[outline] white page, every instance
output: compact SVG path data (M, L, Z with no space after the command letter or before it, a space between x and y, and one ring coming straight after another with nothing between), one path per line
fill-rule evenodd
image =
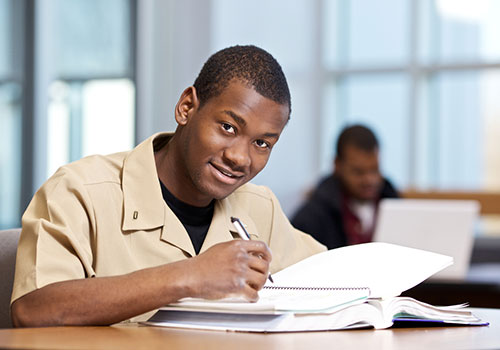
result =
M273 274L274 285L282 286L309 287L369 287L371 291L371 298L389 297L396 296L420 283L429 277L453 263L453 258L443 255L421 250L385 243L378 243L374 242L343 247L316 254L278 272ZM266 285L273 285L268 281Z
M346 306L364 302L369 295L369 290L302 290L298 289L286 290L264 288L259 293L259 300L256 302L251 302L245 301L240 298L230 298L218 300L210 300L194 298L185 298L176 303L169 304L161 310L172 310L215 311L224 312L258 314L287 312L302 313L330 313L346 307Z

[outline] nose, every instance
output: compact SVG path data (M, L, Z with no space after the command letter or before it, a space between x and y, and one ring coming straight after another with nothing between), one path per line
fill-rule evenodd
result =
M251 161L249 145L246 142L236 141L229 146L224 150L224 158L234 170L240 170L242 171L251 165Z
M363 181L365 184L374 186L379 184L380 178L380 173L377 171L368 171L370 172L366 172L363 177Z

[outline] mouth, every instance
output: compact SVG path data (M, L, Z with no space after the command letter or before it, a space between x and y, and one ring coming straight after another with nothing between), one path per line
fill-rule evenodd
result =
M210 162L211 167L217 179L218 179L222 182L228 184L234 184L244 177L244 176L245 175L240 172L235 172L228 169L227 168L216 165Z

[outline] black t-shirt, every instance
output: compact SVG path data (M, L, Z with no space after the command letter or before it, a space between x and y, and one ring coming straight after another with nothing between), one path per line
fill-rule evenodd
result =
M179 200L169 191L164 184L160 181L163 198L169 207L181 222L185 228L189 235L195 251L198 254L204 241L212 220L214 210L215 200L212 200L208 206L204 207L198 207L190 205Z

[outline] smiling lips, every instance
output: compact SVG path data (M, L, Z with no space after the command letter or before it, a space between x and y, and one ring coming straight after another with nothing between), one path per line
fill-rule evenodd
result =
M220 181L225 183L228 184L234 184L244 176L244 174L236 174L224 168L222 168L212 163L209 163L212 167L216 176Z

